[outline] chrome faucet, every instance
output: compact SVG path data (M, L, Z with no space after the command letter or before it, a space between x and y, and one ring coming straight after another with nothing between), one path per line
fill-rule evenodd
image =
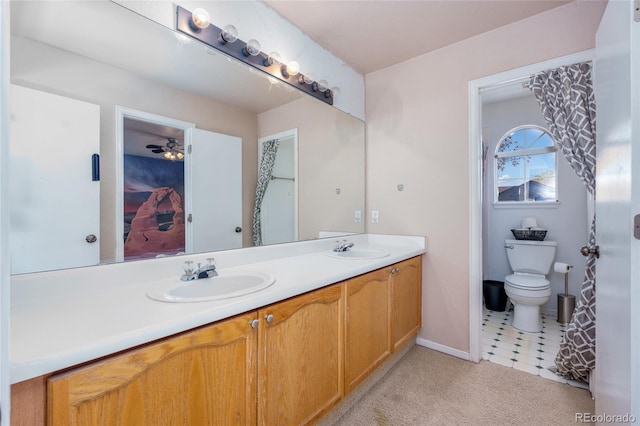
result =
M215 264L214 258L207 258L207 262L204 266L199 263L197 265L197 269L194 269L193 265L193 261L185 261L184 266L184 274L181 275L180 279L183 281L189 281L199 279L214 277L218 275Z
M346 239L341 241L336 241L336 245L334 249L332 250L335 252L344 252L348 251L348 249L354 246L354 243L350 242L349 243Z

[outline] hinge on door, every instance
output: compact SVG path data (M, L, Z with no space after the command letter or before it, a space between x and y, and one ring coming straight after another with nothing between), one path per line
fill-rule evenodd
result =
M187 149L187 153L190 154L192 153L192 145L190 144Z
M640 0L635 0L634 3L634 21L636 22L640 22Z
M190 212L187 216L187 222L192 223L192 215Z
M638 214L634 216L634 238L639 239L640 241L640 214Z

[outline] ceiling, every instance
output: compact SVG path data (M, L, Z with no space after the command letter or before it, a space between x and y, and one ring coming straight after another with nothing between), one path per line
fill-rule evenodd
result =
M369 73L508 24L571 2L564 0L415 0L411 1L397 0L264 0L268 4L321 45L362 74Z

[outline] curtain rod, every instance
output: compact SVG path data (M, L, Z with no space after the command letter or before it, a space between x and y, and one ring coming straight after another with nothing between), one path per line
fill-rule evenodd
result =
M525 88L524 84L533 76L531 74L526 76L520 77L505 81L488 86L484 86L480 88L480 93L483 93L502 88L506 86L516 85L517 84L521 84L523 88Z

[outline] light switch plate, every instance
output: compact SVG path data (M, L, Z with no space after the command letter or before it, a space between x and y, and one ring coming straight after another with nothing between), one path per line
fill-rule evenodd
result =
M371 219L372 223L379 223L379 213L377 210L373 210L371 214Z
M362 214L360 210L356 210L354 215L354 219L356 223L361 223L362 219Z

